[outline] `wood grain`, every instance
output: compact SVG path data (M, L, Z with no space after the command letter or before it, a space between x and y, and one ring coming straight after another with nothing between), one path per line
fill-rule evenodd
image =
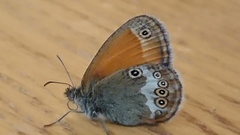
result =
M76 0L67 1L63 0L0 0L0 128L0 134L5 135L54 135L59 134L63 135L100 134L105 134L99 122L92 122L83 114L71 113L59 123L51 127L43 128L43 125L52 122L62 116L68 109L66 105L67 99L62 95L66 86L60 85L50 85L44 89L43 85L46 81L53 80L69 82L67 75L56 57L57 53L63 60L73 78L75 84L80 84L81 78L91 60L104 41L120 26L129 19L140 14L150 14L162 20L169 30L174 54L174 66L180 72L184 85L185 99L180 112L170 122L156 126L146 126L128 127L107 123L108 129L115 135L127 134L150 135L186 135L190 134L199 135L240 135L240 84L239 80L240 68L240 42L239 38L240 32L240 1L234 0L222 1L214 0L210 1L194 0L190 1L162 0L138 0L120 1L102 0L98 1Z

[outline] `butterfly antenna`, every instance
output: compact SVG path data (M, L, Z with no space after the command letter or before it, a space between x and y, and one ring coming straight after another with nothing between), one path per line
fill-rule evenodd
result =
M57 57L60 61L64 68L70 80L70 83L71 81L73 88L74 86L74 84L70 75L66 67L61 58L57 55Z
M54 83L68 85L69 87L73 87L71 84L63 82L55 81L49 81L45 83L44 86L44 87L48 85L49 84Z

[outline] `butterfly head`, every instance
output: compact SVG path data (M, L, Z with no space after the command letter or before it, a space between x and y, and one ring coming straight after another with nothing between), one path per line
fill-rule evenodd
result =
M66 92L65 90L64 94L68 99L69 101L76 102L76 99L79 99L80 97L80 100L82 96L83 98L83 94L81 92L81 87L78 87L78 88L70 86L71 87L66 88Z
M96 113L99 112L99 108L98 108L93 104L92 100L91 96L92 98L92 94L91 92L83 94L82 91L82 87L71 87L73 86L66 88L66 90L64 94L68 99L70 101L77 105L81 111L79 112L83 112L87 114L88 117L92 119L97 117ZM69 106L68 104L69 109L72 110Z

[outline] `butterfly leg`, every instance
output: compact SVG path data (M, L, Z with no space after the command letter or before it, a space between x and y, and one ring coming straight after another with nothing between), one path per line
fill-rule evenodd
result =
M106 126L104 120L103 116L99 114L95 111L91 112L94 114L92 115L96 117L100 120L103 130L104 128L104 130L106 134L106 135L110 135L109 132L109 131Z
M59 122L71 112L80 113L84 113L84 111L72 110L70 110L66 113L60 118L54 122L53 122L49 124L44 125L44 127L48 127L53 125Z
M157 121L155 119L143 118L142 124L143 123L144 124L155 125Z

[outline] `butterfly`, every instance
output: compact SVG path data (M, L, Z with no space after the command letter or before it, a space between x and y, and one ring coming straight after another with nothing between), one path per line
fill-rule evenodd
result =
M82 110L77 112L83 112L91 119L102 119L125 126L134 126L142 124L154 124L167 121L173 117L178 110L182 97L182 85L177 73L173 68L171 61L172 57L172 53L168 33L166 29L162 23L153 17L146 15L140 15L129 20L113 33L105 42L99 50L87 69L82 79L81 85L77 87L72 86L67 88L64 94L68 99L76 104Z

